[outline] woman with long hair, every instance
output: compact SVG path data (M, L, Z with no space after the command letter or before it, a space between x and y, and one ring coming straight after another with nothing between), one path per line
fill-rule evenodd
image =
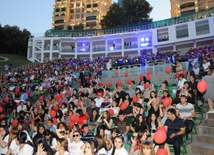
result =
M112 153L112 155L128 155L128 153L124 146L125 145L124 142L124 137L123 139L122 135L119 135L115 137L114 140L114 147Z
M25 154L29 155L33 155L33 151L34 149L32 145L27 139L27 134L24 132L19 132L17 136L17 141L19 148L19 150L17 154L20 155L27 155Z
M84 143L84 144L82 148L82 152L81 155L95 155L94 148L94 146L88 142Z
M138 114L136 118L136 121L133 122L131 128L132 131L137 132L145 132L143 131L147 130L148 126L147 128L147 124L145 120L144 119L143 115L142 114Z
M148 119L148 127L149 129L151 134L155 133L156 129L159 127L159 123L155 114L153 112L150 117Z
M99 150L97 154L98 155L104 155L102 154L108 155L112 155L113 148L113 144L111 139L110 138L106 138L104 143L104 147Z
M59 138L57 144L57 151L55 155L69 155L68 148L68 143L67 139L63 138Z
M148 107L149 111L148 109L148 114L149 116L147 117L150 117L152 113L153 114L154 113L158 118L160 114L159 105L159 98L157 97L157 93L154 91L153 90L150 94L150 98L148 104L147 102Z

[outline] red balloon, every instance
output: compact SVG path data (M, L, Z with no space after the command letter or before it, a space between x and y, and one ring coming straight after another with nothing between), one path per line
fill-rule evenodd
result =
M128 82L128 85L132 85L132 80L129 79L127 82Z
M13 126L14 128L18 126L18 122L19 123L17 119L15 119L11 121L12 128Z
M205 80L201 80L199 83L198 81L197 88L199 91L199 92L203 93L207 90L208 86L207 82Z
M163 148L159 148L156 153L156 155L168 155L168 154L167 150Z
M111 88L112 87L112 83L110 82L108 82L107 85L107 87Z
M146 78L147 80L151 80L151 73L149 72L146 73Z
M154 143L161 144L162 144L166 141L167 137L166 132L164 130L160 129L159 129L154 133L153 140L156 142Z
M122 110L122 111L127 109L129 104L126 102L122 102L120 105L120 110Z
M128 69L126 72L125 70L124 76L126 77L130 76L129 75Z
M56 111L55 110L51 110L50 113L50 115L53 119L56 115Z
M99 87L103 87L104 85L105 84L101 82L99 83L98 84Z
M169 97L164 97L166 98L162 99L162 102L165 108L169 107L172 103L172 99Z
M114 110L112 109L108 109L108 112L111 117L114 116Z
M172 73L171 72L171 68L172 67L168 66L165 68L165 72L168 74Z
M159 127L158 130L161 130L165 132L166 134L167 130L164 126L161 127Z
M0 107L0 113L4 112L3 111L3 107L1 105Z

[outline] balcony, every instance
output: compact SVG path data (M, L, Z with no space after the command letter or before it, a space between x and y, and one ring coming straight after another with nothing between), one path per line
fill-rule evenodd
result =
M180 5L183 5L187 3L195 3L195 0L180 0Z
M50 30L46 31L45 36L50 37L58 36L59 37L78 37L91 36L95 36L109 34L113 34L138 31L146 30L150 29L163 27L177 24L182 23L184 23L198 19L206 18L212 16L214 16L214 9L210 9L210 10L197 13L195 13L187 15L183 15L176 18L171 18L163 20L151 22L149 23L141 23L130 26L122 26L109 29L96 29L80 31L68 31Z

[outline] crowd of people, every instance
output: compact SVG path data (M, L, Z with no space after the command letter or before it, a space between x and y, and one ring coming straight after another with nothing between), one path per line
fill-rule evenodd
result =
M175 155L180 155L182 142L183 137L191 133L194 126L195 108L198 104L198 100L203 100L204 104L208 102L210 112L213 112L214 88L214 74L213 70L214 48L197 49L191 50L191 54L200 53L190 63L189 71L184 71L179 61L173 65L177 79L176 98L172 98L172 92L168 89L170 84L166 80L161 83L161 87L157 90L151 82L151 77L141 75L138 81L129 79L127 84L123 81L110 81L106 83L101 82L101 75L108 60L96 59L96 61L88 61L72 59L70 60L56 60L52 62L45 63L30 67L24 70L14 71L8 71L0 77L0 155L54 155L147 155L170 155L169 144L173 147ZM197 83L202 77L208 85L205 93L198 92ZM168 67L167 74L174 74ZM199 72L195 67L199 67Z

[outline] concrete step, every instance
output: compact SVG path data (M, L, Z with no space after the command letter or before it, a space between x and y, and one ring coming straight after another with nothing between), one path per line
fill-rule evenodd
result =
M200 135L201 134L214 135L214 127L206 126L207 125L202 125L198 127L198 134Z
M214 119L207 119L203 121L202 126L205 126L214 127Z
M206 143L196 142L197 143L192 143L191 146L191 150L192 154L197 155L214 155L214 145Z
M202 134L195 136L194 139L195 142L200 142L204 143L213 144L213 148L214 146L214 135Z
M207 113L208 119L213 119L214 121L214 113Z

